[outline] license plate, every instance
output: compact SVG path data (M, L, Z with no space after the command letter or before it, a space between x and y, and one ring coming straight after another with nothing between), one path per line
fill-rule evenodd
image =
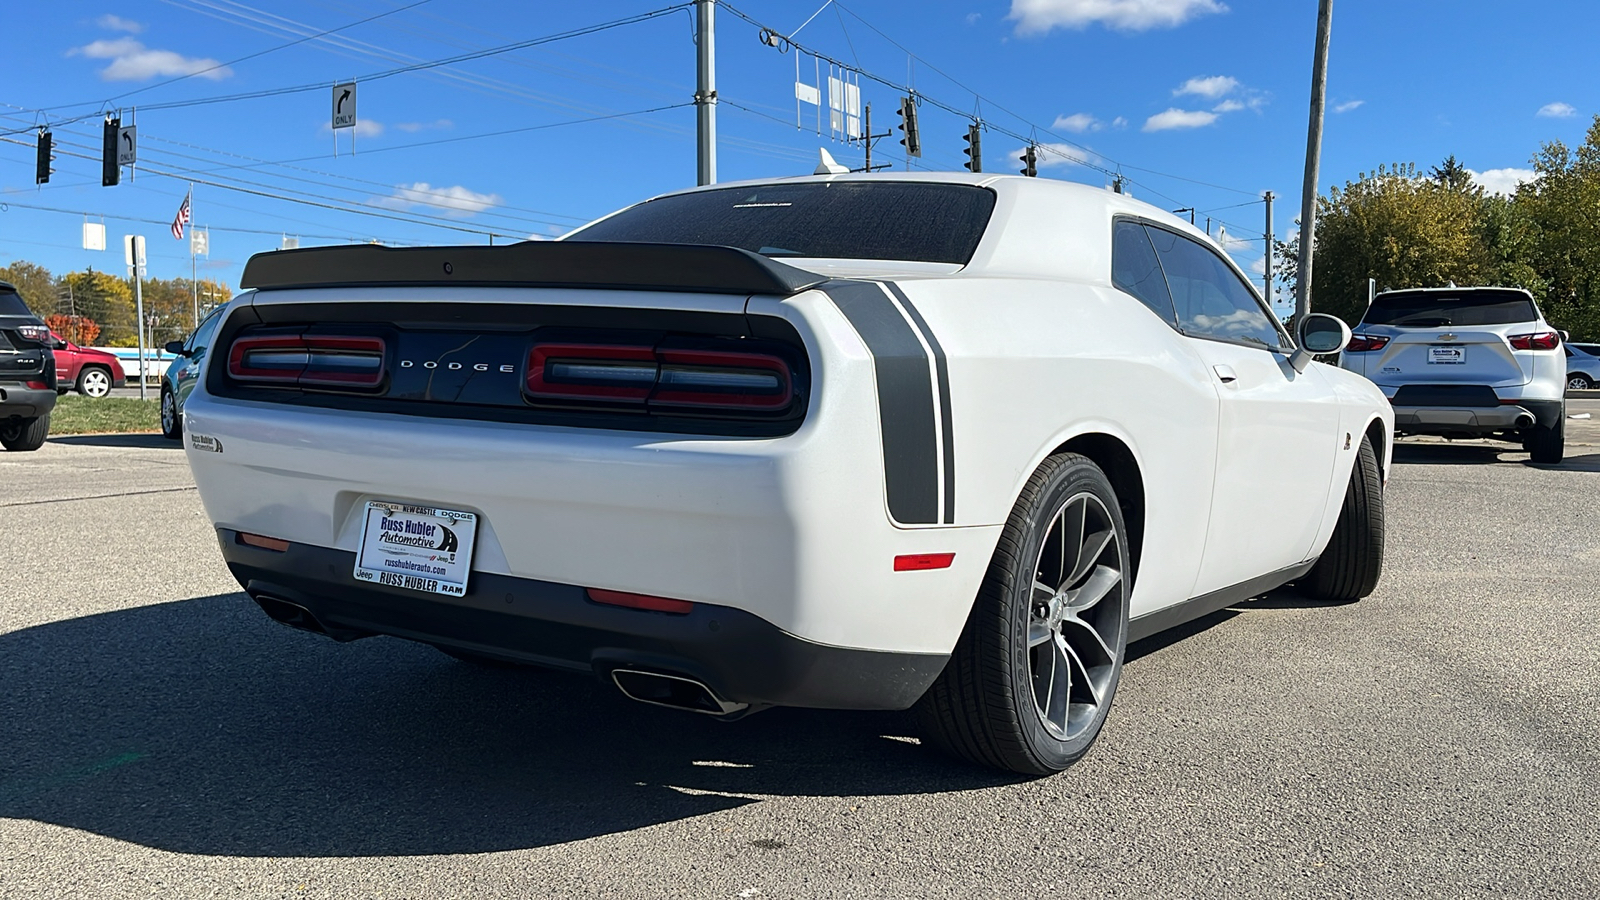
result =
M369 501L366 505L362 539L354 572L357 580L427 593L461 596L466 591L478 517L475 513L383 501Z
M1433 364L1465 364L1465 348L1458 346L1429 346L1428 363Z

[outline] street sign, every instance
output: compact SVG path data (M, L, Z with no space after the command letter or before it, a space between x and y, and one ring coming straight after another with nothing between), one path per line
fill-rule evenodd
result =
M119 165L132 165L136 163L136 126L121 127L118 133L117 152L117 160Z
M126 265L132 270L135 265L135 259L137 258L138 268L142 271L146 265L145 239L141 235L126 235L124 244Z
M83 226L83 249L90 251L104 251L106 247L106 233L104 224L85 222Z
M356 124L356 84L352 82L335 86L332 95L332 129L353 128Z

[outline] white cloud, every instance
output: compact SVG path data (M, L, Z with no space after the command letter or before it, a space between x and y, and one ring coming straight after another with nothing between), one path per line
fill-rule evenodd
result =
M1217 0L1013 0L1008 18L1017 22L1017 31L1024 34L1046 33L1057 27L1082 29L1097 22L1109 28L1135 31L1161 27L1175 27L1198 15L1226 12L1228 7Z
M1208 77L1192 77L1178 88L1173 90L1173 96L1194 95L1210 99L1218 99L1236 90L1240 85L1237 79L1229 76L1212 76Z
M1154 132L1168 130L1197 128L1211 125L1219 118L1217 113L1205 111L1191 111L1174 108L1169 109L1150 117L1141 129L1146 132Z
M1515 168L1502 168L1478 172L1468 169L1472 180L1491 194L1512 195L1520 184L1538 179L1539 175L1535 170Z
M407 185L398 185L393 193L387 197L375 198L377 204L396 209L406 210L421 207L443 210L445 214L454 217L467 217L501 204L504 200L500 195L479 193L461 186L435 187L423 181Z
M1085 113L1077 113L1069 116L1059 116L1052 125L1054 129L1063 130L1075 133L1082 133L1100 130L1104 125L1092 115Z
M971 26L975 25L982 17L982 13L974 12L966 15L965 20L966 25Z
M1337 104L1334 108L1334 113L1340 114L1354 110L1364 105L1365 101L1359 99Z
M447 130L453 128L453 122L449 119L440 118L431 122L409 122L395 123L394 128L403 132L412 133L429 130Z
M1253 247L1253 239L1248 237L1238 237L1227 234L1226 229L1219 225L1217 231L1214 236L1219 246L1231 253L1249 250Z
M1111 122L1111 127L1118 129L1126 128L1128 124L1128 120L1124 117L1118 116Z
M1569 104L1562 102L1553 102L1542 106L1535 114L1540 117L1563 118L1574 117L1577 112L1576 108Z
M1257 275L1264 275L1266 259L1264 255L1257 258L1249 265L1248 270Z
M1236 99L1228 99L1214 107L1212 111L1218 113L1227 113L1241 110L1246 108L1246 104Z
M354 126L348 129L340 129L341 132L346 133L353 131L355 136L359 138L370 138L379 136L384 133L385 127L382 123L375 120L358 118ZM331 121L324 121L321 125L321 133L326 134L332 131Z
M150 49L134 38L121 38L113 40L100 40L69 51L68 56L80 55L93 59L108 59L112 61L100 74L103 81L139 81L157 77L196 75L212 80L219 80L232 76L232 70L209 58L189 58L172 51Z
M145 27L142 23L122 18L113 14L107 14L99 17L96 21L97 25L108 30L123 31L136 34L143 32Z

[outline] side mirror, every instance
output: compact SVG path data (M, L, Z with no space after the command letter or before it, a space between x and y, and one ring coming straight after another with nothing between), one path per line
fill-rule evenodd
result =
M58 337L52 336L50 344L52 350L61 350L69 348L69 342Z
M184 348L184 343L181 341L170 341L165 344L163 348L165 352L179 356L186 356L188 355Z
M1298 329L1299 347L1288 359L1297 372L1303 372L1314 356L1340 352L1348 345L1352 336L1349 326L1339 318L1324 314L1310 314L1301 322Z

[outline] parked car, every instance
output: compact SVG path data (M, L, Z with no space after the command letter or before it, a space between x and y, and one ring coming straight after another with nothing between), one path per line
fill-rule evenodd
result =
M62 394L75 387L81 395L93 398L106 397L113 387L120 388L127 382L119 359L112 354L92 348L79 346L50 331L49 337L57 373L57 393Z
M202 370L209 346L221 318L222 306L210 312L186 339L166 343L164 351L178 358L166 366L162 375L160 399L160 426L165 437L176 440L182 438L182 413L185 402L191 393Z
M32 451L42 446L49 432L49 418L57 399L55 362L49 350L49 329L27 306L11 284L0 281L0 444L6 451Z
M1384 481L1394 424L1388 402L1370 381L1311 359L1343 347L1350 329L1327 315L1307 318L1298 348L1229 257L1186 221L1125 195L1063 182L1013 176L911 173L831 176L716 186L658 197L597 221L567 240L496 247L316 248L255 255L215 337L217 352L183 407L188 459L230 571L272 619L341 640L386 633L432 644L460 657L592 671L636 700L730 718L775 706L916 710L930 741L983 764L1035 775L1063 769L1089 749L1112 705L1128 643L1295 580L1313 598L1351 601L1372 592L1382 570Z
M1341 356L1341 365L1374 381L1393 404L1397 433L1496 438L1520 442L1537 463L1559 463L1564 455L1564 395L1568 379L1560 335L1548 325L1528 291L1499 287L1452 287L1382 292L1375 297Z
M1586 344L1566 344L1565 348L1566 354L1567 390L1589 390L1600 384L1600 345Z

